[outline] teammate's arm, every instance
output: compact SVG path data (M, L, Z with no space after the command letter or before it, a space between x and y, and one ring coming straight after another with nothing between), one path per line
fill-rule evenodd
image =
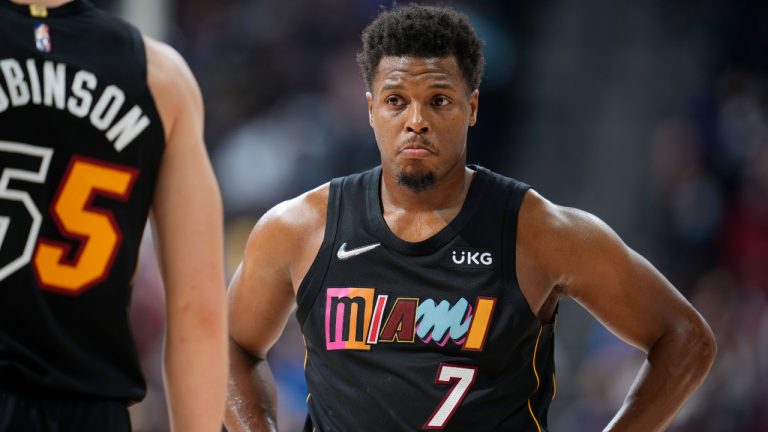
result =
M243 259L230 284L229 291L230 366L225 423L230 432L263 431L276 431L276 397L272 374L266 360L267 352L279 337L296 306L295 293L319 249L324 231L329 187L324 186L297 198L280 204L265 214L253 229L246 245Z
M532 191L526 195L519 220L526 229L519 232L517 267L521 286L535 311L542 311L559 294L570 296L583 306L617 336L646 353L647 358L618 413L607 427L605 431L660 431L666 428L687 399L703 381L714 359L716 348L714 337L705 321L682 296L648 261L625 245L617 235L599 219L582 211L555 206Z
M166 336L164 358L164 377L171 427L175 431L217 431L221 429L225 399L227 367L225 278L223 268L222 205L218 187L203 143L203 104L197 83L180 55L164 44L145 38L148 68L148 82L164 126L166 144L156 187L151 216L166 293Z

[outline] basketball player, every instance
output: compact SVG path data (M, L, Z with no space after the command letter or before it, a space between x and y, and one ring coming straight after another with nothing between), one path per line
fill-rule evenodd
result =
M304 336L307 353L305 371L309 392L306 431L547 431L547 410L555 392L553 337L558 298L570 295L623 340L645 351L648 357L624 403L606 431L662 431L706 375L714 358L715 344L709 327L684 298L644 259L625 245L603 222L585 212L552 204L526 185L478 166L465 166L467 129L476 123L479 103L478 89L483 63L481 45L466 17L450 9L410 5L383 12L363 31L363 50L358 59L367 87L369 117L381 155L381 167L331 182L272 208L255 226L246 247L243 261L230 286L231 369L226 423L230 431L275 430L275 397L266 356L294 309Z
M95 9L88 1L36 0L0 0L0 431L129 431L128 405L144 398L145 386L130 330L127 313L140 240L149 212L152 217L166 292L167 330L165 352L165 380L172 429L178 431L219 431L222 422L226 387L226 312L222 254L220 195L204 148L202 100L196 83L182 58L169 47L144 37L131 26Z

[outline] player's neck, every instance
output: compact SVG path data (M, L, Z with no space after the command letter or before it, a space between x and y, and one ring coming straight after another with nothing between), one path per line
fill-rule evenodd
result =
M429 188L423 191L416 191L398 182L396 176L392 173L382 172L381 198L384 209L391 208L408 211L421 212L446 210L461 207L466 197L474 172L467 168L463 162Z
M9 0L13 3L24 5L28 5L32 4L44 6L51 8L55 8L70 2L74 0Z

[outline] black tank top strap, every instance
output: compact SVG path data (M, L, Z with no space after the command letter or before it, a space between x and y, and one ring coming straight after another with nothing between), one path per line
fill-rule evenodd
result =
M324 278L333 254L333 248L338 228L338 224L341 206L344 178L335 178L330 182L325 231L323 241L316 257L301 283L297 292L297 317L299 324L303 325L313 305L322 286L320 282Z
M143 37L140 31L135 26L126 26L125 28L129 33L129 37L131 44L129 48L132 52L133 59L130 63L136 70L137 74L143 76L143 80L136 80L137 83L144 83L146 86L147 80L147 56L146 49Z
M503 277L506 282L518 285L516 266L516 252L519 212L525 195L531 186L515 180L507 179L504 185L508 193L506 194L507 200L503 225L503 249L502 254L503 264Z

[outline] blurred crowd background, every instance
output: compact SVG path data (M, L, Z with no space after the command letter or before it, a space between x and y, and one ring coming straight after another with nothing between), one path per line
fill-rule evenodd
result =
M611 225L628 244L655 264L704 315L718 337L719 355L710 376L669 430L692 432L768 432L768 24L768 2L756 0L651 0L638 2L580 1L456 0L448 3L467 13L485 43L487 69L480 90L479 124L469 132L469 160L528 183L554 202L591 211ZM95 3L118 14L179 50L197 77L206 101L206 141L223 193L226 210L227 264L230 276L238 264L248 232L260 215L273 205L341 175L364 170L377 164L378 152L367 121L364 88L355 61L361 30L389 0L106 0ZM600 431L621 403L644 356L614 337L572 301L564 300L558 322L556 355L558 390L548 419L551 431L575 432ZM136 431L167 431L160 370L163 319L162 288L149 239L145 243L131 311L150 389L147 400L131 409ZM293 319L269 359L278 384L280 430L299 431L306 413L302 339Z

